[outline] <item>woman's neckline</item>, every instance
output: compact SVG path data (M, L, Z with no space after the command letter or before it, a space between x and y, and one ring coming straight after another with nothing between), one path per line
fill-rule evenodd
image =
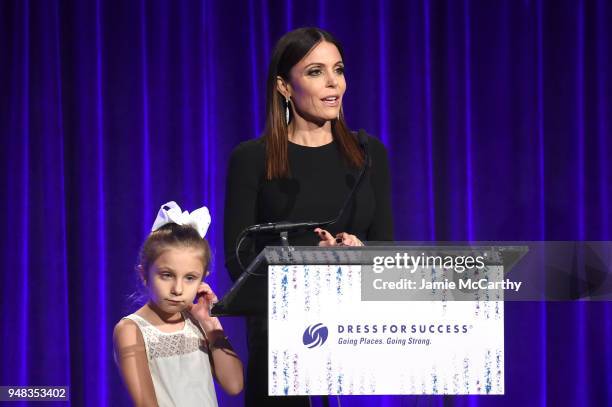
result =
M296 143L290 140L288 140L289 145L290 145L294 146L298 148L311 150L323 148L331 146L335 144L335 139L333 139L329 142L318 146L309 146Z

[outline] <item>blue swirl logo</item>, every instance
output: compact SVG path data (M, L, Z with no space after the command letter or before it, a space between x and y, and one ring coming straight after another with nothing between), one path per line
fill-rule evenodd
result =
M328 337L328 328L321 323L317 323L306 328L303 335L303 344L307 347L311 349L323 345Z

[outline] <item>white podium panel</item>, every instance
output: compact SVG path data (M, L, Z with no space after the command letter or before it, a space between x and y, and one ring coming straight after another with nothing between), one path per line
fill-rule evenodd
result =
M300 265L282 266L269 266L268 282L269 358L269 395L339 395L426 394L504 394L504 314L503 301L361 301L361 266L304 266Z

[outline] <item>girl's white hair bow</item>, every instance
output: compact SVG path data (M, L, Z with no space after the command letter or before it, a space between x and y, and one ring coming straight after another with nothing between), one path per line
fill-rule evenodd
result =
M170 223L181 225L187 225L194 228L202 238L204 238L211 222L211 217L208 208L204 206L195 210L191 214L187 211L182 212L178 204L173 201L171 201L161 206L151 230L152 232L157 230L163 226Z

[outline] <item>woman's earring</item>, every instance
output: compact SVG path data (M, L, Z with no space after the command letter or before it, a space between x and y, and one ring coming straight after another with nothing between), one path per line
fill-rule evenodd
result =
M289 102L289 98L286 98L285 103L286 101L285 117L287 126L289 124L290 116Z

